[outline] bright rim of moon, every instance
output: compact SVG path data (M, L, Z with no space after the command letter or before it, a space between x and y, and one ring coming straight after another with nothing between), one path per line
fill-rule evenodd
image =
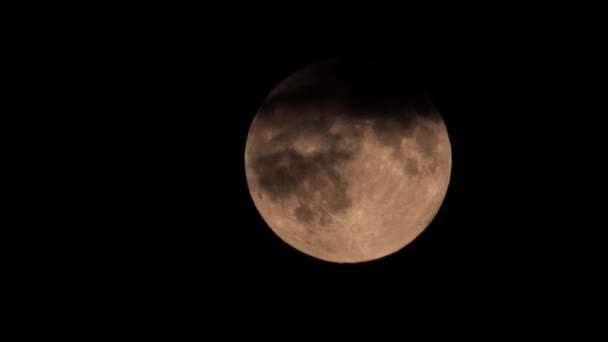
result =
M322 260L339 263L357 263L381 258L402 249L422 233L436 215L446 195L451 171L451 147L446 127L440 113L431 105L420 106L405 104L385 106L374 102L372 106L353 98L348 91L356 80L342 81L341 76L328 77L335 66L331 62L304 68L288 78L276 87L258 111L250 127L245 150L245 169L248 186L255 205L262 217L279 238L301 252Z

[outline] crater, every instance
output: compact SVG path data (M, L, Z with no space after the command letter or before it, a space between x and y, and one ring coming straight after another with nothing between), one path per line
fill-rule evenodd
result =
M420 172L419 165L418 161L414 158L408 157L403 162L403 163L405 174L409 175L414 176L418 175Z
M301 205L294 210L294 214L297 220L303 223L307 224L313 222L315 218L315 214L308 205Z
M426 126L420 125L416 130L414 136L414 140L418 147L421 152L428 158L433 158L437 148L438 140L438 134L431 128Z

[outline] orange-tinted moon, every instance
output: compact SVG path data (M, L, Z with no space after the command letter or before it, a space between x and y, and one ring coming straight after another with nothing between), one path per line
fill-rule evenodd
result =
M290 76L272 91L258 111L249 130L245 151L245 169L248 186L255 205L264 220L280 239L301 252L322 260L340 263L355 263L377 259L398 251L418 237L435 217L447 192L451 170L451 146L443 118L431 103L396 86L400 82L365 66L335 60L306 67Z

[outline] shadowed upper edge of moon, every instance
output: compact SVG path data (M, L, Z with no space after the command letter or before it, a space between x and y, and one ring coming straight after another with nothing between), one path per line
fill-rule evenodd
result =
M443 122L443 118L432 104L428 96L414 82L401 78L403 75L372 61L353 61L332 60L302 69L281 83L266 99L259 111L258 115L264 126L273 126L279 128L292 126L299 126L301 121L306 120L310 129L325 132L335 115L344 115L353 120L372 121L376 135L384 145L394 147L399 145L401 137L411 135L414 128L426 129L418 124L420 120L437 123ZM436 145L432 132L416 134L415 138L423 153L431 155Z

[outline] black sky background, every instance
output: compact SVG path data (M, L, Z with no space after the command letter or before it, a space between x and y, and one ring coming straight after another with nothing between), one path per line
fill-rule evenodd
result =
M26 180L19 184L20 226L27 233L31 307L31 329L47 336L82 340L137 339L170 341L275 340L281 341L359 337L377 341L446 338L453 340L475 337L490 341L507 341L548 334L584 331L592 326L598 308L592 291L599 276L599 261L578 249L584 231L565 224L562 199L570 187L563 165L564 155L572 155L567 139L573 130L568 116L563 115L563 101L581 91L595 56L587 47L597 45L593 28L584 28L565 13L525 9L368 9L344 5L331 7L219 9L202 8L156 9L153 15L135 10L120 18L97 16L97 9L83 11L66 21L27 26L22 31L35 37L22 43L24 56L15 68L24 75L17 87L23 91L24 113L18 119L27 135L17 140L33 148L26 156L16 152L27 167L10 170ZM384 259L358 265L329 264L301 254L276 238L256 211L246 186L243 159L248 127L263 99L280 81L301 67L331 58L365 55L394 58L427 90L444 117L452 143L453 163L451 183L444 204L430 227L408 247ZM108 14L126 14L122 7L108 7ZM595 103L591 100L579 103L580 111Z

